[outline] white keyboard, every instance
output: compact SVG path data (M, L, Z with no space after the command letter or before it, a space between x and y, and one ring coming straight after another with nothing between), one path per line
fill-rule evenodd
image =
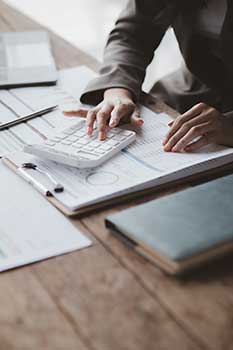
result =
M40 144L31 145L25 146L24 151L31 154L60 163L79 168L86 168L97 167L107 160L112 157L136 139L136 132L126 130L119 128L110 129L107 133L107 138L103 141L98 140L98 131L95 127L92 136L86 135L85 126L85 121L79 121L78 123L59 132L44 142Z

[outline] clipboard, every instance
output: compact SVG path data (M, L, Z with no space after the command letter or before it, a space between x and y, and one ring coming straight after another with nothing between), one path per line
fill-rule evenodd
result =
M168 181L160 185L157 185L143 190L139 190L129 194L122 194L111 199L103 200L98 203L88 205L74 211L71 211L56 198L53 195L49 196L44 196L48 201L67 217L74 217L87 215L99 210L108 208L125 203L142 198L144 202L149 199L147 198L151 195L150 199L153 199L153 196L161 194L162 191L166 190L166 193L176 192L184 187L188 187L192 186L215 179L215 178L227 175L233 172L233 162L228 164L224 165L191 175L185 177L174 181ZM1 160L9 169L16 173L17 173L18 166L6 157Z

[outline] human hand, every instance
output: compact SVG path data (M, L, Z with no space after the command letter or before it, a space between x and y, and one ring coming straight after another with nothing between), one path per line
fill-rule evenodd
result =
M203 103L199 103L182 115L177 118L174 122L169 123L170 129L163 142L164 150L169 152L170 151L174 152L187 151L185 152L195 151L211 143L223 144L227 144L226 125L227 118L214 108ZM233 133L231 137L233 138Z
M89 110L85 109L78 109L74 111L64 111L63 113L67 116L77 116L86 118L86 131L87 135L91 136L93 132L94 123L97 122L98 135L100 140L104 140L106 137L107 129L116 127L123 118L126 122L130 122L136 126L140 126L143 124L143 120L140 118L140 114L138 109L134 102L131 94L128 90L120 88L113 88L105 91L104 98L102 102L95 107Z

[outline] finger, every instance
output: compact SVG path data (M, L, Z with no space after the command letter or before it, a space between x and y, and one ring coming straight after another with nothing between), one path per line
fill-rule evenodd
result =
M134 126L138 127L142 126L144 122L142 118L140 116L140 112L138 108L137 107L131 116L130 119L131 124Z
M86 131L87 135L91 136L93 131L94 123L96 119L96 115L97 111L96 109L92 109L88 111L86 119Z
M170 127L174 124L174 121L170 121L168 124L169 128Z
M182 115L176 118L171 127L171 128L165 137L163 144L165 145L168 141L177 131L183 124L196 117L202 113L205 107L205 104L201 103L197 105L196 105L193 107L188 111Z
M79 108L81 109L73 110L64 110L63 113L64 115L69 117L69 116L71 117L76 116L84 118L88 117L87 116L88 110L86 109Z
M207 123L205 124L204 124L191 128L187 134L172 148L172 152L178 152L183 150L193 141L195 141L195 139L206 134L206 133L210 132L214 130L213 126Z
M135 108L135 105L132 103L123 103L116 106L115 107L112 112L109 124L110 128L112 128L118 125L120 121L123 117L126 117L132 114Z
M198 150L203 147L209 144L210 142L210 138L209 140L208 135L205 135L198 140L192 143L186 147L185 147L184 151L187 152L192 152Z
M175 144L186 134L188 133L190 129L194 127L198 127L199 125L204 124L209 121L210 117L210 116L207 112L206 114L202 114L190 120L183 124L177 132L168 139L166 143L164 141L163 143L165 152L166 151L170 151Z
M100 140L104 140L106 138L107 124L108 119L109 119L114 108L114 106L110 104L106 104L97 114L96 118L97 120L97 126L99 133L99 138Z

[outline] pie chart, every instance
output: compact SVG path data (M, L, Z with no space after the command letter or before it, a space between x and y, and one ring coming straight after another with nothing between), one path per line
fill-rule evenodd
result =
M109 172L100 171L98 172L93 172L89 174L88 175L86 178L87 183L91 185L98 186L111 185L115 183L119 180L119 176L113 173Z

